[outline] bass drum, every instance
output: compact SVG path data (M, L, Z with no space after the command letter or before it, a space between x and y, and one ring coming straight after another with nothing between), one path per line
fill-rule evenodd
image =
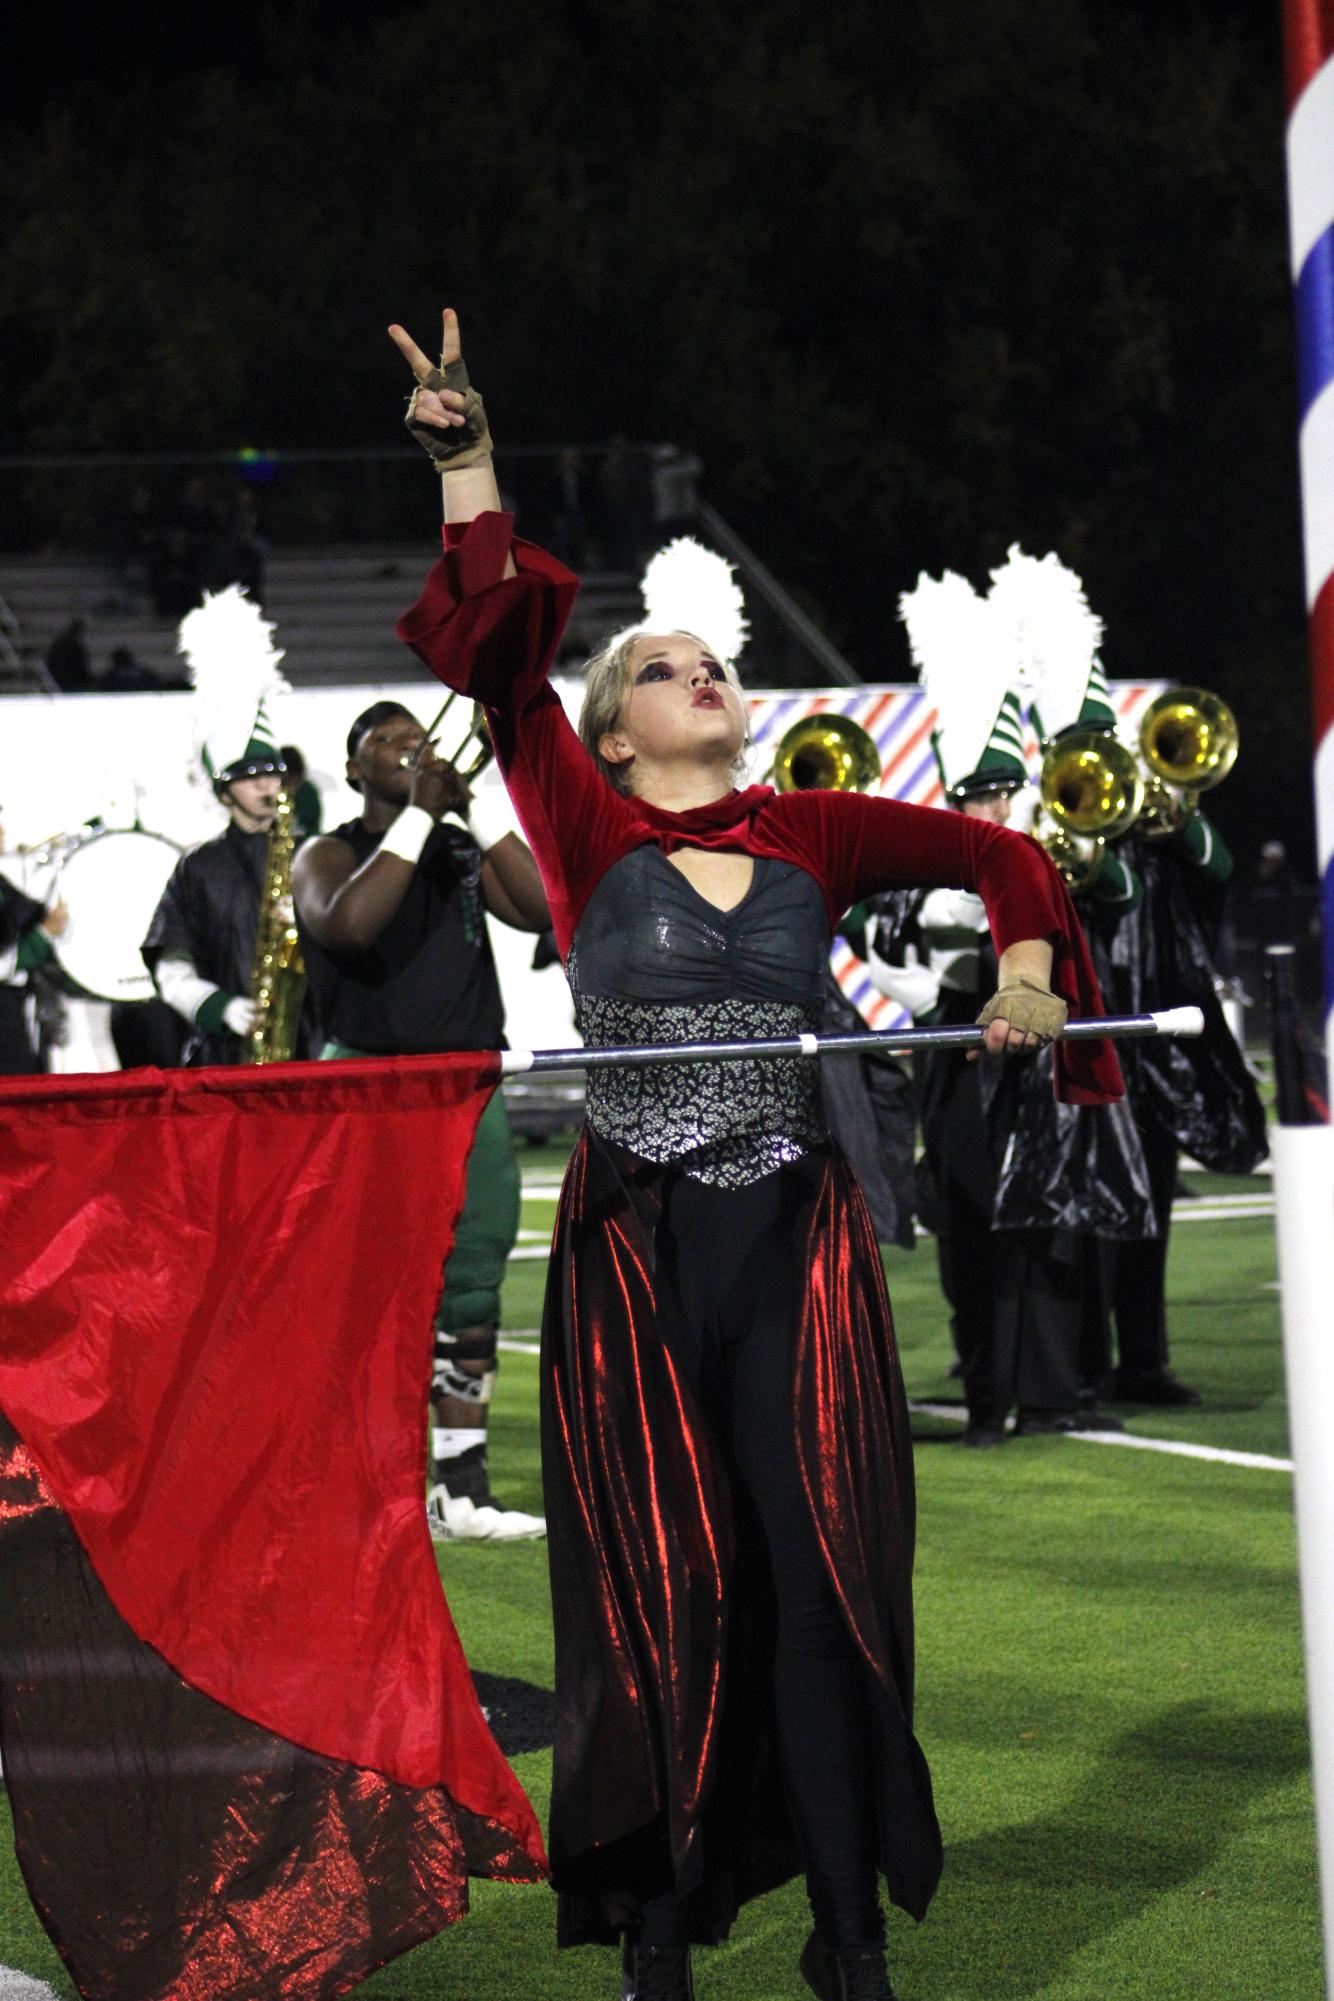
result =
M76 841L61 857L51 890L52 900L63 901L69 912L69 924L54 946L61 968L83 993L106 1001L148 1001L156 992L140 952L154 912L183 849L166 837L140 829L96 831Z

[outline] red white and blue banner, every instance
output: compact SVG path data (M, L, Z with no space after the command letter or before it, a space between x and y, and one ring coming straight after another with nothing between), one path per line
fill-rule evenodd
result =
M884 796L926 806L943 806L944 795L930 741L936 718L935 708L921 687L911 685L868 686L786 694L757 692L749 698L751 733L755 743L753 769L756 782L766 781L780 738L795 722L811 714L834 713L847 717L865 729L875 743L881 762L881 777L873 790ZM911 1017L875 988L863 963L839 937L831 957L835 978L871 1028L885 1030L910 1025ZM1132 745L1138 742L1139 721L1145 707L1167 684L1157 681L1150 683L1116 683L1111 691L1121 736ZM1025 758L1035 778L1041 764L1036 736L1026 728Z

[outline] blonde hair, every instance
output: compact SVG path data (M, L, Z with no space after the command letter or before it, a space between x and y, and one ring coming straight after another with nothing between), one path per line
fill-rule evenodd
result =
M585 677L585 689L578 727L579 737L603 777L620 795L630 796L633 761L613 763L604 758L600 749L602 737L617 728L629 687L633 649L638 641L655 635L645 628L636 627L614 633L588 661ZM745 751L750 742L748 722L745 740L732 768L734 783L745 774ZM740 682L733 664L719 656L729 682L745 702ZM696 640L702 646L708 644L695 634L682 632L682 636Z

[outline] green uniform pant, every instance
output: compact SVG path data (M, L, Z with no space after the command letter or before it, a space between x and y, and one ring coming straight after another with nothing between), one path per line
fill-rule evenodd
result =
M502 1090L496 1086L481 1117L468 1163L464 1204L457 1223L454 1245L442 1271L442 1290L435 1313L435 1326L452 1335L468 1328L500 1324L500 1289L508 1258L517 1240L520 1210L520 1175ZM336 1042L326 1042L320 1060L335 1060L362 1057L367 1053Z

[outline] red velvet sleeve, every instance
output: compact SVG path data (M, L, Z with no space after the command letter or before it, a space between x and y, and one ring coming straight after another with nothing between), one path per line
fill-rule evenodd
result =
M547 678L579 584L574 576L544 550L513 536L511 516L486 512L468 523L446 526L444 556L432 566L417 603L398 621L397 634L444 684L484 704L500 770L543 877L562 959L592 888L610 863L648 836L632 806L609 786L583 748ZM511 552L518 574L503 576Z
M1030 838L966 815L854 794L813 791L777 795L758 814L757 833L769 822L782 829L788 849L822 883L833 924L851 904L885 889L916 886L949 886L971 889L982 897L998 954L1021 939L1045 939L1053 946L1053 987L1068 1004L1072 1017L1101 1016L1105 1011L1083 931L1064 883L1044 851ZM1070 1103L1102 1103L1121 1096L1124 1088L1113 1044L1103 1041L1058 1047L1056 1070L1057 1096Z

